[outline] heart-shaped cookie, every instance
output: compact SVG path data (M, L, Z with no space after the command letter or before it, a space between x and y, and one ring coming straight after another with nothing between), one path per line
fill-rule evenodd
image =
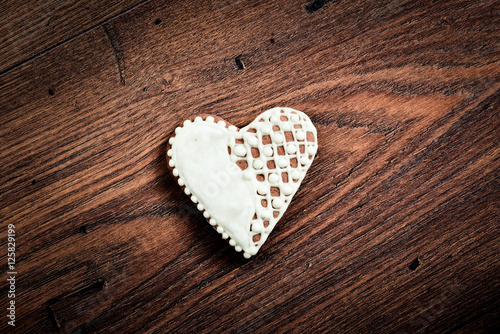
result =
M317 150L317 139L316 130L309 117L302 112L288 108L273 108L261 114L246 127L239 129L216 116L200 115L184 121L183 125L175 129L175 135L169 139L167 147L168 164L171 172L177 181L211 225L239 252L243 251L246 259L256 254L286 210L313 160Z

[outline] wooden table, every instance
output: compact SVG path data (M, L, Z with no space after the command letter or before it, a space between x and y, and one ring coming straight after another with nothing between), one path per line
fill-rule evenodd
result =
M1 332L36 333L338 333L475 333L500 331L499 201L500 197L500 64L499 1L452 0L448 1L268 1L103 1L84 0L23 3L5 0L0 20L1 260ZM186 117L201 113L215 114L242 128L267 108L286 106L307 112L318 130L319 152L293 202L257 256L247 261L214 231L167 172L165 153L167 139ZM7 267L9 223L15 244L15 265ZM8 304L15 301L15 327L8 325ZM16 297L7 297L13 285Z

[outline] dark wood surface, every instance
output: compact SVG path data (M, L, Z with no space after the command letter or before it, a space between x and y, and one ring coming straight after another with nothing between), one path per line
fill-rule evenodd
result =
M498 1L170 1L120 2L104 8L102 15L68 24L84 4L96 7L97 1L67 2L57 29L46 32L38 22L37 3L19 5L19 15L2 19L1 31L16 31L1 43L0 107L1 139L0 197L2 278L0 288L2 311L1 332L36 333L228 333L478 333L499 331L500 287L499 235L500 161L500 43ZM319 152L293 202L257 256L248 261L226 244L198 212L169 175L165 160L166 140L184 119L199 112L217 115L242 128L264 110L277 106L288 106L308 113L318 130ZM16 225L16 328L7 324L7 224ZM29 35L13 24L20 19L35 31Z
M94 0L61 0L57 1L35 0L24 1L14 0L5 0L1 2L0 17L0 53L1 57L0 68L0 74L10 71L39 56L67 42L85 32L139 5L147 0L114 0L105 2Z

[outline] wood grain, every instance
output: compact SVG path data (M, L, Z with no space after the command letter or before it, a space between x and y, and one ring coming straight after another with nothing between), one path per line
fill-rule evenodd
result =
M19 66L28 61L37 57L51 49L65 43L79 35L145 2L145 0L115 0L106 2L94 0L67 0L53 1L33 0L27 1L7 0L2 2L0 13L0 52L1 56L0 75Z
M500 160L500 60L498 1L234 1L147 2L0 75L1 166L0 183L1 249L7 249L6 225L15 224L17 234L16 329L1 321L0 329L23 333L88 332L147 333L270 333L378 332L385 333L463 333L492 332L499 329L500 288L499 237ZM165 161L166 140L184 119L200 112L219 116L242 128L259 113L274 106L287 106L306 112L318 129L319 153L288 210L256 257L246 260L219 237L169 175ZM7 282L0 283L1 305L7 305ZM4 250L0 256L2 265L8 263Z

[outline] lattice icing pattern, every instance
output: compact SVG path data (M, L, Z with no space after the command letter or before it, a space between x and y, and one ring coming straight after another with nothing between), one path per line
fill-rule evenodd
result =
M263 113L246 127L239 129L214 116L202 115L186 121L176 129L174 137L170 138L167 149L168 163L172 173L180 185L215 229L238 251L243 251L246 258L256 254L286 210L292 198L298 189L317 151L317 140L316 129L308 117L302 112L288 108L274 108Z

